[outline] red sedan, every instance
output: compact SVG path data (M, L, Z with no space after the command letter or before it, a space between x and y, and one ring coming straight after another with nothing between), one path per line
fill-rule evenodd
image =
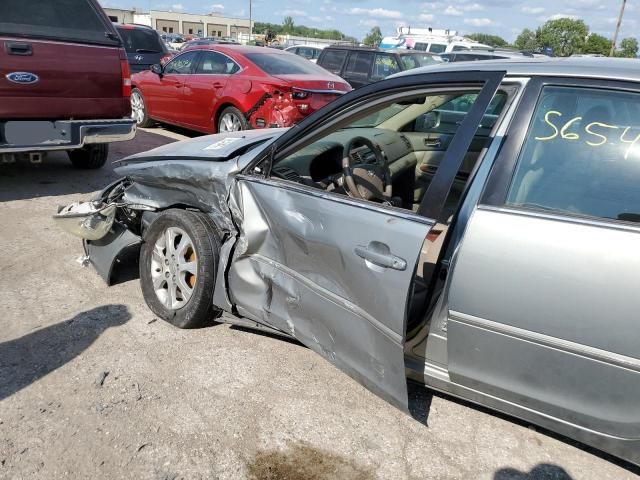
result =
M138 73L132 76L132 87L131 99L133 115L140 127L151 126L155 120L207 133L243 130L251 128L286 127L294 124L351 89L350 85L340 78L307 60L294 54L270 48L230 45L206 45L192 48L175 56L165 66L153 65L151 70Z

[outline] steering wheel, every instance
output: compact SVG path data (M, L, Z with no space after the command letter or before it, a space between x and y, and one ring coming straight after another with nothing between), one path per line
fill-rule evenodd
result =
M365 137L358 136L351 139L348 144L344 147L342 164L344 183L347 189L347 193L352 197L367 200L377 199L383 201L389 201L392 196L392 187L391 174L385 157L379 146L373 141ZM354 159L354 153L361 146L366 146L375 154L375 163L369 164L358 163L360 159Z

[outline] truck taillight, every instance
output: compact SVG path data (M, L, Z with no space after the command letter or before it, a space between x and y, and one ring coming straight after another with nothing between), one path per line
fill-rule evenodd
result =
M129 98L131 94L131 78L130 69L125 49L121 49L120 54L120 60L122 83L122 97Z

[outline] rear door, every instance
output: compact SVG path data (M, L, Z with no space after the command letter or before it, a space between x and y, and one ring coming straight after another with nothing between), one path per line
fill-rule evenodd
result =
M589 435L598 434L607 450L630 459L632 447L634 462L640 461L638 446L640 439L640 351L638 347L638 313L640 309L640 117L640 91L636 84L584 80L538 79L531 82L493 170L477 211L472 215L454 266L449 298L450 313L447 325L449 369L451 381L538 413L555 427L568 426Z
M425 95L436 95L456 82L471 90L480 90L477 100L465 118L447 154L428 201L428 216L364 201L356 201L348 196L324 191L290 179L296 160L304 166L306 155L295 155L305 148L312 148L331 134L379 106L384 108L397 101L386 95L387 90L345 98L328 117L304 124L279 140L282 151L274 163L273 176L266 178L252 174L239 176L233 191L234 210L241 234L228 275L230 292L241 314L289 333L379 395L402 408L408 408L404 356L405 328L409 292L413 282L418 257L426 238L443 208L455 174L485 110L503 76L503 72L432 74L410 79L395 79L383 86L394 92L398 101ZM351 132L358 137L358 127L340 129L340 136Z
M94 0L1 0L0 5L0 119L34 118L40 119L93 118L121 118L130 112L129 99L123 97L123 83L120 53L120 40L111 23Z
M220 105L220 100L232 75L240 71L240 66L228 56L218 52L202 50L193 74L185 75L185 82L183 94L183 121L201 130L212 132L216 129L214 115Z

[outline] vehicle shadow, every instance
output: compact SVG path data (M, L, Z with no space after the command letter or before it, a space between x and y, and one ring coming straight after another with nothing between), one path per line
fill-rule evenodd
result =
M621 459L569 438L538 426L533 425L525 421L449 395L431 390L422 385L409 380L408 385L408 402L410 415L417 421L428 427L428 420L433 398L438 397L501 419L536 431L561 442L572 446L620 467L636 475L640 475L640 467L634 465ZM535 479L539 478L550 479L570 479L570 477L543 475L544 469L538 471L533 470L527 474L520 472L520 475L530 475L534 473L539 476L510 476L495 477L495 479L504 480L512 478L517 479ZM504 469L503 475L512 474L512 469ZM540 464L541 467L550 467L546 464Z
M504 468L495 472L494 476L494 480L573 480L573 478L561 467L551 464L544 463L535 466L530 472L523 472L513 468Z
M66 152L49 152L41 164L32 164L26 160L19 160L14 163L0 163L0 203L10 201L52 196L75 194L86 194L100 190L120 177L114 170L113 162L129 155L147 150L176 141L168 137L148 132L139 131L135 139L127 142L119 142L110 144L110 151L108 161L102 168L95 170L80 170L72 168Z
M0 401L8 397L26 387L72 360L85 350L108 328L120 326L127 322L131 317L126 305L112 304L98 307L78 314L69 320L46 327L13 340L0 343Z

